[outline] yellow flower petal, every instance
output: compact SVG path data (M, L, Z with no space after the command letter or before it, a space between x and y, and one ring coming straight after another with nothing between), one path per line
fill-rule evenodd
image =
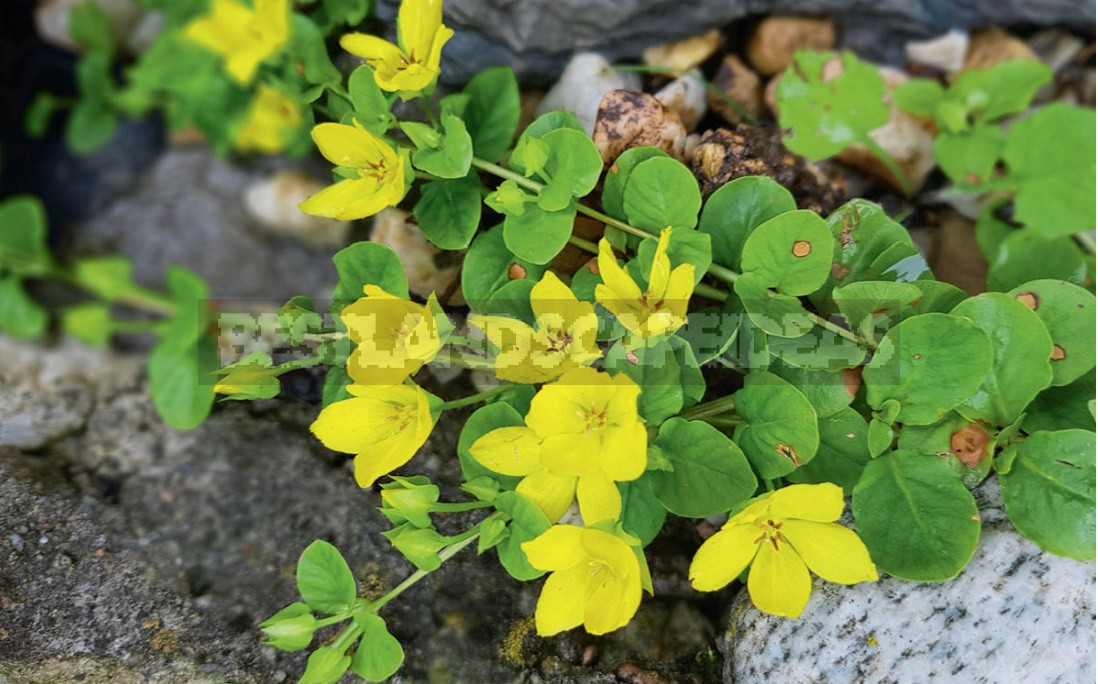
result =
M690 297L694 288L695 270L693 264L682 264L674 269L670 276L663 298L664 306L677 320L676 329L686 322L686 316Z
M784 521L781 530L811 571L827 581L843 584L852 584L878 580L878 573L863 542L854 531L837 524L790 519Z
M696 553L690 565L689 576L694 588L699 591L716 591L726 586L739 576L754 558L759 548L758 538L760 531L756 526L748 524L726 524L723 528L704 542Z
M371 487L376 480L407 464L415 454L419 447L409 448L402 443L397 449L381 451L375 450L359 454L354 459L354 473L357 484L363 489Z
M769 514L777 519L797 519L821 522L833 522L842 515L844 504L842 489L836 485L829 483L819 484L798 484L784 487L772 493L769 500Z
M641 392L640 386L634 380L624 373L619 373L612 377L612 383L615 387L606 406L607 415L612 418L612 425L627 426L638 421L637 403Z
M497 428L480 437L469 447L469 452L480 464L493 471L508 476L526 476L537 470L542 469L540 440L534 432L525 426Z
M542 443L543 463L549 472L562 477L572 477L592 475L603 475L600 464L599 454L602 447L602 440L598 434L590 432L582 432L577 434L564 434L550 435L544 438Z
M361 168L382 163L389 163L394 153L387 143L360 127L336 123L323 123L313 127L311 135L322 155L334 164L356 168Z
M602 472L615 481L629 481L637 479L645 470L647 463L647 431L644 425L638 422L622 427L609 427L604 431L603 440L599 461Z
M638 573L638 562L635 554L628 544L619 536L599 529L587 527L583 529L580 538L580 542L586 554L593 559L607 565L617 576L622 577Z
M294 101L276 89L261 83L235 141L235 148L241 151L257 151L265 153L275 153L284 149L288 137L301 126L303 119L300 109Z
M545 582L535 610L535 625L538 636L550 636L583 624L585 610L587 606L587 586L589 579L588 568L582 564L552 573Z
M620 516L622 503L620 493L614 481L604 475L596 474L579 476L577 484L576 497L578 501L581 515L586 525L608 519L616 519Z
M402 0L398 12L397 22L401 48L411 61L420 61L425 62L430 54L435 35L442 22L442 0Z
M547 571L557 571L573 567L585 561L586 556L581 539L584 529L574 525L554 525L536 538L520 545L529 563L536 569Z
M444 46L454 35L454 31L446 26L440 26L433 37L431 49L427 57L426 65L429 70L433 70L436 76L439 71L441 60L441 52Z
M666 255L672 228L668 227L661 231L657 244L649 274L647 291L650 299L663 299L666 291L671 272L670 258Z
M642 591L637 557L629 546L621 538L597 529L585 529L581 538L585 550L594 563L589 564L590 583L584 619L584 627L591 634L604 634L624 626L629 622L639 607Z
M404 55L399 47L377 36L356 32L342 35L339 42L341 47L348 52L365 60L375 66L375 62L394 65L393 69L402 63Z
M777 551L769 541L764 541L759 548L749 573L747 585L749 594L753 602L758 609L771 614L794 618L798 617L803 611L811 591L811 579L804 562L792 547L780 542Z
M552 474L543 468L534 471L521 480L516 488L516 492L522 495L536 504L551 522L559 521L568 510L575 498L577 478L573 477L560 477Z
M353 398L333 403L323 409L310 428L313 433L327 448L344 453L358 453L366 450L377 444L391 439L397 434L396 423L388 419L393 415L393 407L372 398Z
M612 299L629 300L638 300L642 298L642 293L639 287L623 268L619 265L608 240L604 238L599 242L598 264L600 276L605 286L609 290L608 297ZM603 299L596 294L598 301L603 304Z
M326 188L302 202L298 207L305 213L344 220L351 220L370 216L395 203L391 200L391 196L380 189L375 179L361 178L344 180Z

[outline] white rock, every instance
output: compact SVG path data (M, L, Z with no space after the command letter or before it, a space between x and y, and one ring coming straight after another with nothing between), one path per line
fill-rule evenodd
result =
M245 205L250 215L266 228L276 233L293 237L303 242L320 247L341 247L346 243L351 223L307 214L297 207L301 202L324 188L325 184L309 175L298 171L283 171L255 184L248 189L245 195Z
M905 44L905 53L908 59L914 63L939 69L947 73L953 73L960 70L963 66L968 52L969 40L967 32L954 29L936 38L924 41L912 41Z
M387 245L394 250L405 269L411 293L424 298L434 291L443 305L460 305L464 303L459 284L461 265L454 252L444 252L429 242L411 219L411 213L395 208L387 208L376 215L370 237L372 241Z
M941 583L917 583L886 577L877 582L846 586L816 581L805 612L796 620L767 615L754 609L744 591L733 600L732 624L718 644L727 657L724 681L745 684L772 682L777 672L782 682L1095 682L1095 563L1066 559L1042 551L1014 530L1003 512L997 484L993 479L975 490L984 527L972 560L957 578Z
M608 61L597 53L579 53L572 58L559 79L546 94L535 110L538 116L557 109L573 112L589 136L593 131L600 101L607 92L614 90L626 90L639 91L641 86L640 77L634 73L625 73L614 70Z
M670 82L656 93L655 97L667 107L678 114L687 131L693 130L701 120L707 111L707 90L702 80L700 71L694 69Z
M46 0L39 4L35 11L35 24L40 37L47 43L78 53L81 49L70 34L70 20L72 9L87 0ZM123 43L144 12L137 0L96 0L97 4L109 18L113 35L116 41Z

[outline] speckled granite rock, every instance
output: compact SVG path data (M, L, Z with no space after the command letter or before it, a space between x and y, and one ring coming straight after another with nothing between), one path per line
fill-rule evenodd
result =
M997 482L989 481L976 491L984 526L973 560L958 577L946 583L920 584L885 578L877 583L847 587L817 582L804 615L798 621L770 616L755 610L743 592L733 602L729 630L718 643L726 655L725 683L773 682L777 672L784 684L819 682L1011 682L1040 684L1090 682L1095 680L1095 565L1046 554L1013 530L1003 511Z
M447 22L458 31L446 48L444 79L459 83L489 65L511 64L526 81L547 83L557 75L572 51L601 51L609 59L636 58L646 47L688 37L754 14L784 14L834 17L843 45L877 61L901 63L905 40L932 37L952 28L976 28L989 25L1060 25L1088 33L1093 32L1095 5L1071 0L939 0L920 2L899 0L705 0L688 4L658 0L448 0L445 10ZM381 0L378 12L380 17L391 24L400 0Z
M134 258L136 280L160 288L164 271L172 263L190 268L206 278L214 298L281 300L300 294L323 299L328 296L335 279L330 248L310 248L291 238L274 236L249 215L243 199L247 189L283 162L279 160L254 160L251 169L220 160L206 147L171 148L160 157L136 187L122 195L88 221L74 228L68 249L79 254L122 253Z

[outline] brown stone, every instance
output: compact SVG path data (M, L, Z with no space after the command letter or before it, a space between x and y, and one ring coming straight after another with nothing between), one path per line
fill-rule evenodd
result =
M731 54L726 56L713 80L714 86L728 98L739 104L741 108L737 108L711 90L708 94L709 106L732 125L745 122L744 111L757 118L763 114L764 107L761 78L737 56Z
M612 90L601 99L592 137L605 163L609 165L628 148L641 146L654 146L681 160L686 136L686 130L679 116L650 94L619 90Z
M1026 43L997 27L990 27L972 34L969 45L968 53L964 65L964 69L985 69L1007 61L1022 59L1027 60L1038 61L1038 57Z
M782 71L790 64L796 51L802 49L829 50L834 46L836 38L832 20L826 17L816 18L807 17L771 16L761 21L756 27L748 43L747 54L752 64L764 75L772 75Z
M800 208L827 215L845 201L845 191L841 178L828 176L801 157L786 151L781 141L782 131L776 127L739 125L733 128L706 132L695 149L690 161L691 168L700 181L703 195L707 198L718 188L736 178L752 175L768 176L789 190Z
M700 65L714 53L720 45L721 35L719 30L714 29L705 33L689 37L682 40L646 48L641 55L645 65L656 67L669 67L668 75L676 75L680 72L686 71Z

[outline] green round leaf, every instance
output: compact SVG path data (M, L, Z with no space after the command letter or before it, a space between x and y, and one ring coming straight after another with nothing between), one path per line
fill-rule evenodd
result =
M164 339L154 347L148 358L149 389L155 408L166 424L177 429L192 429L201 423L209 413L214 399L214 372L217 367L217 346L209 337L203 336L189 346L181 346L171 339Z
M857 387L849 385L845 373L801 368L789 365L777 359L771 365L769 370L800 390L813 405L819 417L823 419L839 412L851 404Z
M709 198L703 207L697 230L711 235L713 261L737 272L741 270L740 261L745 240L758 227L769 220L784 213L796 210L796 203L789 191L771 178L764 176L745 176L733 180L718 188ZM604 188L604 201L607 192Z
M727 511L751 497L757 486L757 481L745 456L735 443L717 429L705 422L671 418L662 424L655 444L672 465L673 471L654 470L648 475L652 480L656 498L673 514L685 517L704 517Z
M656 156L637 164L628 178L623 191L623 207L626 218L632 224L640 228L656 231L669 227L684 230L692 229L696 226L701 205L701 197L698 183L692 172L680 162L672 158Z
M1008 449L1001 459L1010 465L1008 469L1000 468L1000 480L1006 512L1017 530L1046 551L1081 560L1095 560L1095 495L1096 473L1094 456L1096 447L1095 433L1082 430L1065 430L1056 432L1038 432Z
M745 312L753 324L770 335L782 338L798 338L808 333L815 325L814 319L797 298L769 290L763 277L754 272L741 274L732 286Z
M814 459L786 476L789 481L796 483L815 483L830 482L841 486L847 495L851 494L867 463L871 460L867 438L868 425L865 419L853 408L847 407L819 421L820 445Z
M587 195L596 185L602 170L602 159L595 145L586 134L567 128L560 128L546 134L539 139L549 151L543 168L537 174L549 180L539 193L537 206L546 211L559 211L568 208L574 199Z
M463 121L458 117L451 114L444 114L441 119L443 133L441 141L437 146L421 147L412 152L411 159L415 167L441 178L462 178L468 175L473 154L472 141Z
M878 339L883 332L906 316L915 306L922 296L922 291L915 284L886 281L863 281L849 284L833 289L832 296L840 312L846 319L850 329L869 339Z
M336 253L332 259L340 278L333 292L333 301L342 306L363 297L363 287L368 284L376 285L393 296L405 298L409 297L407 280L403 266L395 252L388 246L373 242L364 241L353 244Z
M421 186L421 196L414 208L414 214L424 237L440 248L447 250L459 250L467 247L475 234L481 215L481 184L475 174L459 179L431 181Z
M305 671L296 684L336 684L344 675L352 660L351 656L346 656L344 652L329 646L320 646L309 655Z
M765 280L767 287L773 287L783 294L794 296L806 295L815 291L825 282L831 269L833 246L833 240L826 223L812 211L799 210L782 214L765 222L749 235L744 243L741 265L744 273L755 273Z
M62 309L61 317L62 329L68 334L80 341L91 346L103 346L108 342L112 333L112 320L108 305L91 302L87 302Z
M73 151L79 154L87 154L99 148L105 144L113 137L119 122L118 115L102 104L88 99L79 103L72 111L65 130L66 142Z
M956 407L957 412L972 421L979 420L1000 427L1008 425L1016 419L1039 392L1049 386L1052 379L1050 356L1052 352L1052 342L1046 329L1037 315L1017 299L1002 293L986 293L967 300L956 306L951 314L967 318L983 330L991 341L993 356L992 366L977 392Z
M1069 384L1095 367L1096 341L1095 327L1096 311L1096 300L1093 294L1075 285L1058 280L1035 280L1016 287L1009 294L1035 312L1044 324L1054 345L1052 355L1053 385L1058 386Z
M22 274L33 275L45 272L52 262L47 244L47 221L43 205L38 198L30 195L19 195L0 201L0 272L6 269Z
M389 128L390 118L390 102L377 84L373 74L373 69L365 64L355 69L348 78L348 90L354 110L354 118L368 131L377 136L384 135Z
M647 423L655 425L679 412L684 404L684 388L680 383L681 373L675 352L668 341L663 340L651 346L631 348L620 342L610 347L606 354L603 366L605 370L615 373L624 373L640 386L642 390L638 401L638 411Z
M1095 418L1089 403L1094 401L1096 394L1095 373L1087 373L1068 385L1046 389L1027 407L1023 427L1026 432L1031 434L1038 431L1050 431L1077 428L1095 431Z
M1091 230L1095 228L1096 138L1096 115L1093 109L1054 103L1038 109L1032 114L1012 125L1003 156L1009 171L996 185L1015 190L1015 219L1037 232L1048 237L1067 236L1082 230Z
M646 473L636 480L617 483L622 499L621 523L625 531L637 537L641 542L642 546L646 546L652 542L663 527L667 514L667 508L656 498L652 474Z
M334 615L351 609L354 603L357 591L353 575L348 565L336 547L322 540L315 540L302 553L297 564L296 581L299 592L303 599L313 610Z
M641 163L655 157L671 158L668 154L659 148L648 146L640 146L628 149L619 156L607 171L604 180L601 198L604 211L618 218L626 219L623 203L624 189L634 169Z
M18 338L35 338L44 333L48 322L47 312L27 294L19 278L13 275L0 278L0 331Z
M770 479L784 476L812 460L819 446L818 419L813 405L798 389L772 373L755 370L746 375L744 388L733 394L735 409L745 422L735 428L735 441L742 449L761 478Z
M574 202L560 211L546 211L534 205L527 206L523 214L505 216L503 235L505 244L512 253L535 264L547 264L563 249L572 233L576 211Z
M974 394L990 371L993 357L991 343L984 331L967 319L955 315L932 313L910 318L889 330L882 339L872 359L865 367L863 373L867 404L879 410L888 400L897 400L901 405L898 422L924 425L936 422L947 412Z
M354 615L355 624L362 628L363 632L362 638L350 664L351 670L360 677L369 682L381 682L392 676L403 664L404 654L401 644L389 632L383 619L375 613L359 612Z
M824 80L824 65L835 57L831 53L801 50L796 53L794 61L781 77L775 95L782 129L792 129L792 134L782 139L790 150L813 160L820 160L837 154L853 143L861 141L871 131L889 121L889 107L884 101L885 85L877 67L860 61L853 53L843 52L842 69L838 76Z
M907 451L898 451L868 462L853 492L852 507L858 533L866 545L875 564L890 575L912 581L934 582L947 580L957 575L971 559L980 533L980 519L978 509L972 495L940 457Z
M514 73L510 67L502 66L483 70L472 78L462 91L470 96L462 115L472 140L474 153L479 157L494 162L503 157L511 146L519 120L520 106L519 89Z
M517 258L505 245L502 225L498 225L475 237L465 257L461 274L461 283L463 295L475 311L482 311L483 303L503 286L515 279L523 279L537 282L547 267Z
M1012 230L1005 237L989 260L987 279L988 289L992 291L1006 291L1028 281L1040 279L1052 279L1065 280L1080 286L1087 283L1087 268L1083 253L1070 237L1064 237L1048 239L1030 229Z

